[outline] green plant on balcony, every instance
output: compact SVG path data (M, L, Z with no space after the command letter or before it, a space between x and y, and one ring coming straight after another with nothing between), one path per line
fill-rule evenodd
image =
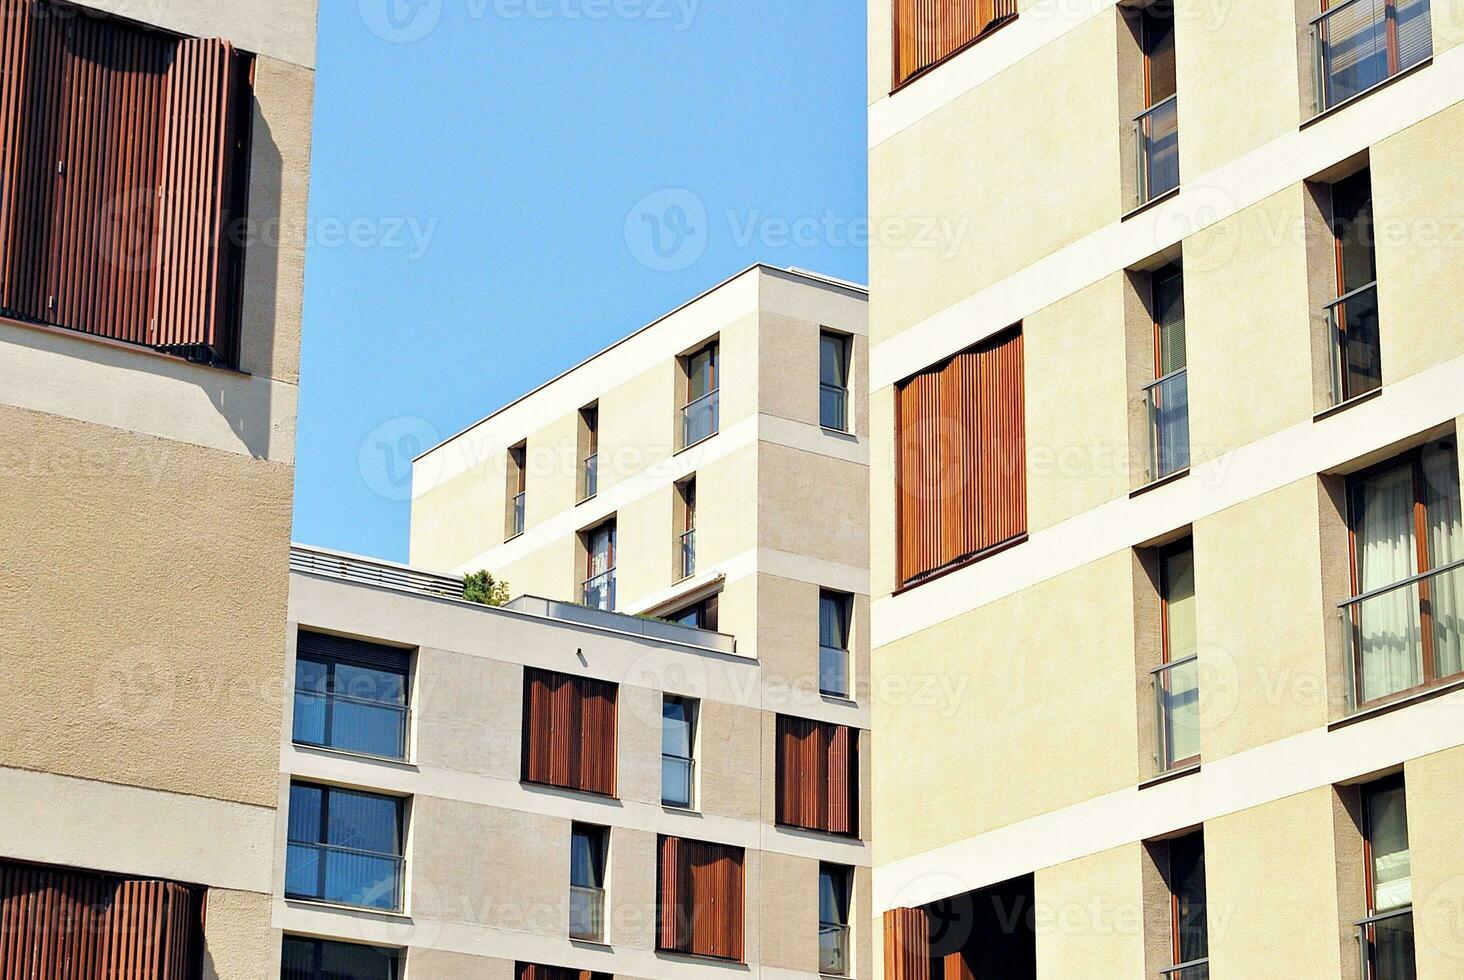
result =
M503 606L510 600L509 582L496 578L489 570L484 569L465 575L463 581L463 599L490 606Z

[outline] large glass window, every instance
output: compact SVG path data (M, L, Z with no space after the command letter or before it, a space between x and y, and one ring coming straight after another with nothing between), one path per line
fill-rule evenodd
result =
M1161 666L1155 673L1155 686L1158 709L1158 753L1161 772L1195 763L1200 757L1198 667L1195 616L1194 562L1191 543L1186 540L1159 551L1159 579L1161 607Z
M611 519L586 533L586 578L583 585L582 601L585 605L604 610L615 610L616 523Z
M1170 889L1173 968L1165 974L1167 980L1208 980L1208 938L1204 848L1202 831L1167 841L1167 882Z
M1394 75L1426 60L1433 52L1429 0L1321 0L1321 11L1312 21L1316 77L1318 88L1316 109L1321 111L1334 107L1373 88Z
M598 488L598 404L581 409L584 440L584 455L582 461L582 473L581 500L596 496Z
M298 633L292 740L296 743L394 759L406 758L408 724L408 651L382 645L302 630Z
M604 919L605 889L609 831L605 827L576 823L572 827L570 865L570 935L575 938L596 941L604 940Z
M848 697L850 692L849 675L849 638L852 596L830 590L821 590L819 600L820 661L819 668L820 692L838 697Z
M1150 442L1149 480L1157 480L1189 468L1190 458L1186 340L1182 270L1177 266L1168 266L1152 274L1152 305L1154 321L1154 380L1146 388Z
M684 358L684 363L687 397L682 412L682 446L689 446L717 434L719 423L719 345L714 341Z
M1331 186L1331 224L1335 248L1337 296L1327 307L1330 342L1333 400L1338 403L1378 388L1381 384L1380 343L1376 280L1375 240L1369 170L1364 170Z
M845 431L849 428L848 401L850 346L848 336L823 331L820 336L820 423L823 428Z
M335 942L287 935L283 940L281 980L395 980L399 975L400 951L350 943Z
M1410 847L1404 781L1400 775L1363 787L1361 797L1367 884L1368 916L1357 926L1365 980L1415 980Z
M1342 604L1343 626L1351 661L1354 707L1464 674L1464 630L1459 599L1464 553L1456 450L1452 440L1429 445L1356 477L1349 486L1355 597Z
M693 808L695 767L694 754L698 702L692 699L665 695L663 702L662 737L662 801L664 805L685 808Z
M848 866L825 863L820 863L819 888L819 942L820 974L832 976L847 976L850 972L850 945L849 941L850 905L852 886L852 869Z
M696 529L697 485L694 475L678 484L682 516L679 538L678 570L680 579L688 578L696 574Z
M1175 189L1179 185L1178 122L1174 21L1172 5L1156 2L1139 13L1139 26L1143 55L1144 108L1135 119L1135 130L1138 153L1138 203L1143 204Z
M290 787L285 891L288 896L383 910L400 911L404 836L404 806L401 798L298 782Z

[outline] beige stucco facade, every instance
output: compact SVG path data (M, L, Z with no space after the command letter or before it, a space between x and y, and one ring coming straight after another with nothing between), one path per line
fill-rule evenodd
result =
M278 774L278 719L284 680L280 625L286 617L300 326L314 75L315 3L282 0L263 4L81 3L180 33L227 39L256 55L249 199L251 230L246 247L239 370L225 370L60 329L0 320L0 553L0 661L14 680L0 710L1 858L207 886L203 975L261 980L279 975L279 939L270 900Z
M1211 978L1359 976L1354 921L1362 916L1361 839L1333 820L1340 793L1391 773L1404 773L1411 845L1417 977L1464 974L1456 924L1458 851L1441 846L1439 817L1461 780L1457 690L1360 717L1351 705L1337 605L1353 595L1344 486L1351 474L1434 438L1452 438L1464 409L1464 336L1455 281L1464 280L1464 187L1455 161L1464 150L1464 60L1457 4L1432 2L1433 57L1419 67L1314 120L1310 31L1318 4L1175 4L1180 186L1175 195L1134 211L1131 86L1138 57L1119 5L1023 2L1015 20L891 94L890 2L870 7L870 191L872 227L929 216L971 219L948 254L874 238L870 260L871 606L875 916L1033 874L1037 976L1151 977L1169 964L1167 894L1153 886L1148 848L1185 830L1204 830ZM901 592L896 583L896 384L1016 322L1024 329L1027 541ZM1331 411L1323 304L1335 297L1329 227L1318 216L1315 186L1367 165L1372 173L1382 393ZM1201 762L1177 776L1160 772L1153 752L1159 597L1142 564L1155 548L1188 536L1193 541ZM1147 431L1141 385L1153 377L1152 322L1134 296L1135 279L1169 261L1183 263L1191 457L1187 475L1146 489Z

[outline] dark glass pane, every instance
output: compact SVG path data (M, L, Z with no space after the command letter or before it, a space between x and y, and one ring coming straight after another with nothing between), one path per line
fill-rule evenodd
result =
M299 841L320 842L322 803L324 791L322 787L296 783L291 785L288 819L287 839Z
M1368 929L1368 952L1372 970L1372 980L1416 980L1417 975L1414 951L1414 934L1412 913L1382 920Z
M825 592L820 594L820 615L819 622L821 646L842 649L847 649L847 597L840 594Z
M336 665L333 692L356 698L394 704L404 704L406 679L403 673L356 665L348 662L341 662Z
M575 826L572 832L571 847L571 884L576 886L598 888L603 887L604 877L604 832L602 828Z
M1369 873L1373 888L1372 912L1380 913L1410 906L1412 902L1410 849L1404 784L1400 781L1390 780L1364 791L1364 808L1372 866Z
M1333 226L1339 249L1341 269L1339 295L1343 295L1375 281L1377 277L1374 252L1375 243L1369 170L1364 170L1333 185Z
M847 343L845 338L828 334L822 334L820 340L820 380L822 384L840 387L847 387Z
M849 869L843 866L824 864L820 866L819 901L819 914L821 922L847 925L849 920Z
M1183 280L1182 274L1176 270L1170 269L1156 273L1154 277L1154 313L1157 326L1157 354L1158 376L1163 377L1185 367L1187 362L1186 349Z
M329 794L327 844L394 856L400 854L401 832L400 824L401 801L395 798L332 788Z
M1201 834L1196 833L1169 841L1170 888L1177 905L1175 925L1179 942L1176 952L1176 963L1183 963L1208 957L1206 898L1203 840Z
M1169 3L1161 1L1143 12L1143 34L1148 73L1148 90L1150 107L1177 93L1174 27L1173 11Z
M395 977L396 955L392 952L368 946L345 943L323 942L321 946L322 962L321 980L391 980Z
M315 955L318 944L314 941L286 935L283 941L282 954L281 980L313 980L315 967Z
M663 702L663 739L662 750L663 754L690 758L691 753L692 737L691 709L688 703L679 699L668 699Z

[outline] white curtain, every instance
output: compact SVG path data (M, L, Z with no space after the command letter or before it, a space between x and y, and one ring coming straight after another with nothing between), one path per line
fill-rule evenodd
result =
M1413 516L1414 494L1411 466L1405 464L1366 480L1356 488L1356 539L1360 594L1407 579L1416 573L1416 545ZM1406 586L1357 604L1355 624L1360 632L1362 671L1359 701L1364 702L1423 683L1417 590Z
M1461 516L1458 463L1452 447L1432 447L1425 453L1423 462L1424 498L1427 515L1429 556L1432 568L1440 568L1464 557L1464 533L1461 529ZM1437 677L1446 677L1464 671L1464 626L1461 621L1460 596L1461 576L1464 570L1437 574L1429 583L1434 639L1434 653Z

